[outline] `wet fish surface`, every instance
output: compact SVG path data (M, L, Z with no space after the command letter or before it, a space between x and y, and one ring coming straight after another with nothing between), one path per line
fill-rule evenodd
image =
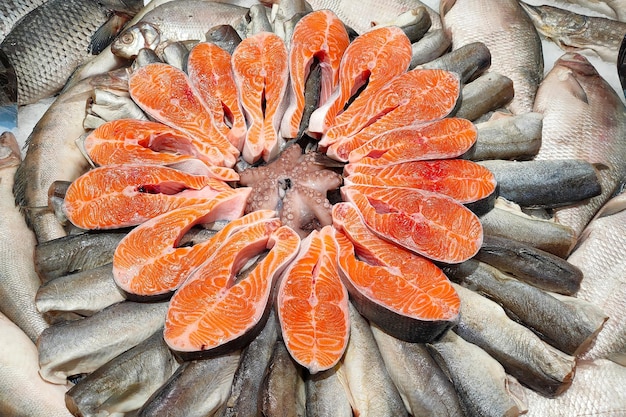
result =
M41 332L49 326L35 306L35 295L41 282L34 268L33 253L36 243L35 236L26 224L24 217L14 202L13 191L14 175L21 160L21 156L15 136L11 133L5 132L0 137L0 209L2 213L0 220L0 311L23 330L34 343Z
M10 0L0 3L0 42L4 41L3 40L17 22L28 13L46 2L48 0Z
M352 417L353 415L349 396L348 398L347 385L344 373L337 367L309 376L305 379L306 397L306 417Z
M606 0L602 1L596 0L564 0L565 2L579 5L606 15L611 18L615 18L620 21L626 22L626 1L622 0Z

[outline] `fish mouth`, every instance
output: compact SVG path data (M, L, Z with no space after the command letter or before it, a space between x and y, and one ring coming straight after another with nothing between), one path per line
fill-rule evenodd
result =
M626 97L626 35L621 44L618 57L617 64L617 70L619 78L623 91L624 89L624 94Z

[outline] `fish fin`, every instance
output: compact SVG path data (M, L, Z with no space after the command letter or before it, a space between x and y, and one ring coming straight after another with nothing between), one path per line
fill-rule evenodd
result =
M571 92L574 97L579 100L585 103L585 104L589 104L589 101L586 93L582 86L580 84L578 80L570 74L570 77L572 81L571 86Z
M114 39L125 24L129 21L129 17L124 14L114 13L94 34L91 39L87 52L93 55L97 55L105 49Z
M607 359L608 359L622 366L626 366L626 352L618 352L607 355Z
M618 213L626 209L626 193L622 193L617 196L613 198L603 205L593 218L595 219L605 217Z

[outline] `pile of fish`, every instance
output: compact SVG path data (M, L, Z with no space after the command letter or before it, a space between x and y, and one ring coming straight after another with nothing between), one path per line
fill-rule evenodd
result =
M514 1L442 0L439 14L419 1L364 2L364 14L355 17L345 2L213 2L202 0L154 1L144 9L123 1L130 22L100 54L77 70L33 131L23 162L13 134L0 136L0 189L3 281L0 286L0 331L16 337L1 341L3 381L17 381L16 385L0 384L0 414L10 416L232 416L236 415L379 416L549 416L575 413L618 413L626 408L626 396L615 387L625 380L626 327L620 313L623 296L624 194L619 194L626 175L626 106L583 55L566 52L544 78L539 22L576 15ZM6 38L15 46L23 23L57 0L48 0L18 22ZM41 96L18 88L20 104ZM10 55L13 69L32 65ZM18 85L31 83L18 70ZM99 66L111 71L90 76Z

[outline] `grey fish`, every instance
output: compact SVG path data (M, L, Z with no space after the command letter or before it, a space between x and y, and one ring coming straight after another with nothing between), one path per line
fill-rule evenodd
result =
M574 265L557 256L533 247L524 243L509 239L487 235L483 238L483 243L479 251L474 258L495 267L502 271L510 274L521 280L544 290L573 296L579 289L584 273Z
M278 325L275 314L274 309L271 308L268 319L263 329L247 347L242 352L241 359L233 380L230 396L227 402L222 416L226 417L247 416L256 416L260 415L259 405L261 396L261 388L266 368L269 364L276 341L278 337Z
M121 414L139 409L152 394L156 390L170 378L179 365L163 339L163 332L161 328L150 337L136 346L119 355L82 379L66 393L66 403L68 408L73 414L86 416L103 414L112 415Z
M475 124L478 136L475 145L462 156L464 158L476 161L494 159L506 159L525 160L533 158L537 153L541 145L542 114L530 112L521 115L513 116L512 115L493 118L488 121Z
M40 378L38 373L39 368L37 347L20 328L0 313L0 360L0 415L14 417L71 417L72 415L66 408L64 398L68 386L49 383Z
M18 101L20 105L33 103L43 98L53 95L59 91L76 68L101 51L110 43L122 27L130 18L125 14L113 13L111 9L93 1L87 0L49 0L20 20L0 45L0 49L4 51L16 72L18 84Z
M491 55L489 49L481 42L474 42L454 50L432 61L415 67L419 69L441 69L454 72L458 74L462 85L476 78L489 68L491 64Z
M48 0L8 0L0 3L0 43L19 20L30 12L46 2Z
M489 71L468 84L464 85L461 92L460 99L454 112L455 117L465 118L473 121L489 112L500 108L511 102L515 94L513 81L509 78L494 71Z
M209 417L219 414L229 395L233 379L240 357L240 351L238 350L220 356L199 360L184 362L161 388L154 393L138 411L137 416L154 417Z
M609 201L585 229L579 240L578 245L567 260L577 266L583 271L584 278L577 296L598 306L608 313L609 319L589 350L582 355L583 359L609 358L626 353L626 321L623 313L626 294L626 262L624 262L623 250L626 243L625 233L626 217L626 195L622 193Z
M551 294L516 279L487 264L472 259L461 264L443 267L444 271L452 280L487 296L502 306L509 316L522 323L538 335L545 341L556 348L570 355L575 355L585 350L593 340L608 318L601 309L588 302L572 297Z
M618 77L620 81L621 86L626 98L626 35L621 43L619 51L617 65Z
M245 36L249 37L256 34L260 32L273 32L273 30L268 13L269 9L261 4L256 4L251 6L250 6L249 10L245 16Z
M450 36L442 29L435 29L428 32L418 41L412 44L412 58L408 69L412 69L419 65L429 62L441 56L450 48L451 42Z
M206 37L207 42L213 43L225 50L232 55L233 51L242 40L240 36L235 29L235 28L230 25L218 25L213 28L207 32Z
M479 164L489 169L493 174L498 184L499 190L499 196L516 203L523 207L540 208L553 208L571 205L586 199L597 196L602 192L596 170L592 164L584 160L578 159L552 159L548 160L516 161L492 160L479 162Z
M607 18L583 15L568 10L546 5L534 6L521 2L520 3L530 17L539 33L554 42L562 49L567 52L573 52L583 50L594 50L604 61L616 63L620 45L626 33L626 23Z
M129 96L121 95L103 89L95 88L92 95L91 99L88 103L87 114L83 123L84 129L94 129L106 122L126 118L141 120L149 120L145 114Z
M118 244L127 234L126 230L107 232L86 232L74 235L70 235L36 245L34 258L35 268L44 282L57 277L101 266L112 262L114 253Z
M541 41L530 19L516 0L491 1L487 0L441 0L440 11L445 29L450 32L452 39L452 48L457 49L466 44L477 41L482 42L489 48L492 57L491 70L512 79L516 95L507 107L513 114L521 114L531 111L538 86L543 77L543 59Z
M277 340L274 346L271 358L265 373L262 388L262 393L259 406L263 416L268 417L304 417L306 412L305 407L306 397L305 386L302 374L302 368L298 366L291 357L282 340Z
M353 400L353 410L355 414L363 417L388 416L407 416L408 414L401 397L388 372L369 325L365 318L361 316L353 305L349 302L350 314L350 338L342 362L343 369L346 375L351 396Z
M111 50L115 56L129 59L135 56L141 48L147 47L160 52L159 48L166 46L167 42L184 41L205 41L207 31L214 26L222 24L231 24L241 33L245 24L244 17L249 12L247 8L225 3L197 0L181 0L183 1L170 2L160 5L144 15L138 23L123 30L117 38L111 43Z
M485 214L481 215L481 223L485 234L495 236L508 238L519 241L563 258L567 256L576 243L576 234L572 228L552 221L529 216L521 211L519 207L499 198L495 202L494 208Z
M425 344L409 343L390 336L375 325L371 325L371 329L390 376L397 388L409 413L414 416L464 416L456 391L453 385L429 353Z
M579 361L576 372L576 376L570 388L557 398L549 399L531 390L525 390L528 404L528 412L525 416L532 417L579 416L623 416L626 409L626 392L623 388L626 383L626 368L607 360L601 360L591 361Z
M189 50L182 42L173 42L164 47L162 53L162 58L164 62L170 65L182 70L186 69L187 61Z
M59 277L51 280L38 289L35 300L37 309L44 314L49 313L72 312L84 316L89 316L113 304L123 301L124 297L116 285L113 276L111 263L99 267Z
M512 377L507 375L502 366L493 358L483 350L477 346L465 341L453 332L449 330L440 340L426 345L436 361L442 368L454 385L459 396L461 405L466 415L486 417L491 416L518 416L527 410L521 385Z
M41 283L38 275L34 268L33 253L36 243L35 236L26 224L24 217L14 202L13 189L14 176L21 159L19 148L15 137L12 133L6 132L0 135L0 209L1 213L0 222L0 311L22 329L34 342L41 333L48 325L35 305L35 295Z
M593 10L606 15L609 17L614 18L622 22L626 22L626 0L606 0L602 1L598 0L563 0L564 2L579 5L588 9Z
M313 375L308 375L305 381L306 395L306 417L352 417L353 415L344 374L341 370L341 365L339 364L332 368L327 370Z
M522 325L510 319L498 304L476 293L457 284L453 284L461 300L461 318L454 332L465 340L480 347L500 363L509 375L514 377L523 384L546 396L553 397L559 395L569 387L574 377L576 363L574 357L566 354L547 344L531 331Z
M571 226L578 235L595 214L625 180L626 176L626 159L622 157L626 151L626 107L615 91L598 73L584 56L577 54L565 54L555 62L553 69L547 74L538 91L534 111L543 113L542 145L535 159L583 159L602 168L598 170L602 191L600 195L578 205L556 210L554 218L560 223Z
M399 15L394 19L392 21L379 23L377 26L398 26L407 36L411 43L419 41L427 32L430 28L432 24L430 14L425 6L420 6L407 11Z
M43 379L56 383L65 383L67 377L92 372L121 353L135 346L147 338L164 325L168 302L154 303L137 303L125 301L113 305L85 319L54 325L43 331L38 341L37 345L39 352L40 374Z

